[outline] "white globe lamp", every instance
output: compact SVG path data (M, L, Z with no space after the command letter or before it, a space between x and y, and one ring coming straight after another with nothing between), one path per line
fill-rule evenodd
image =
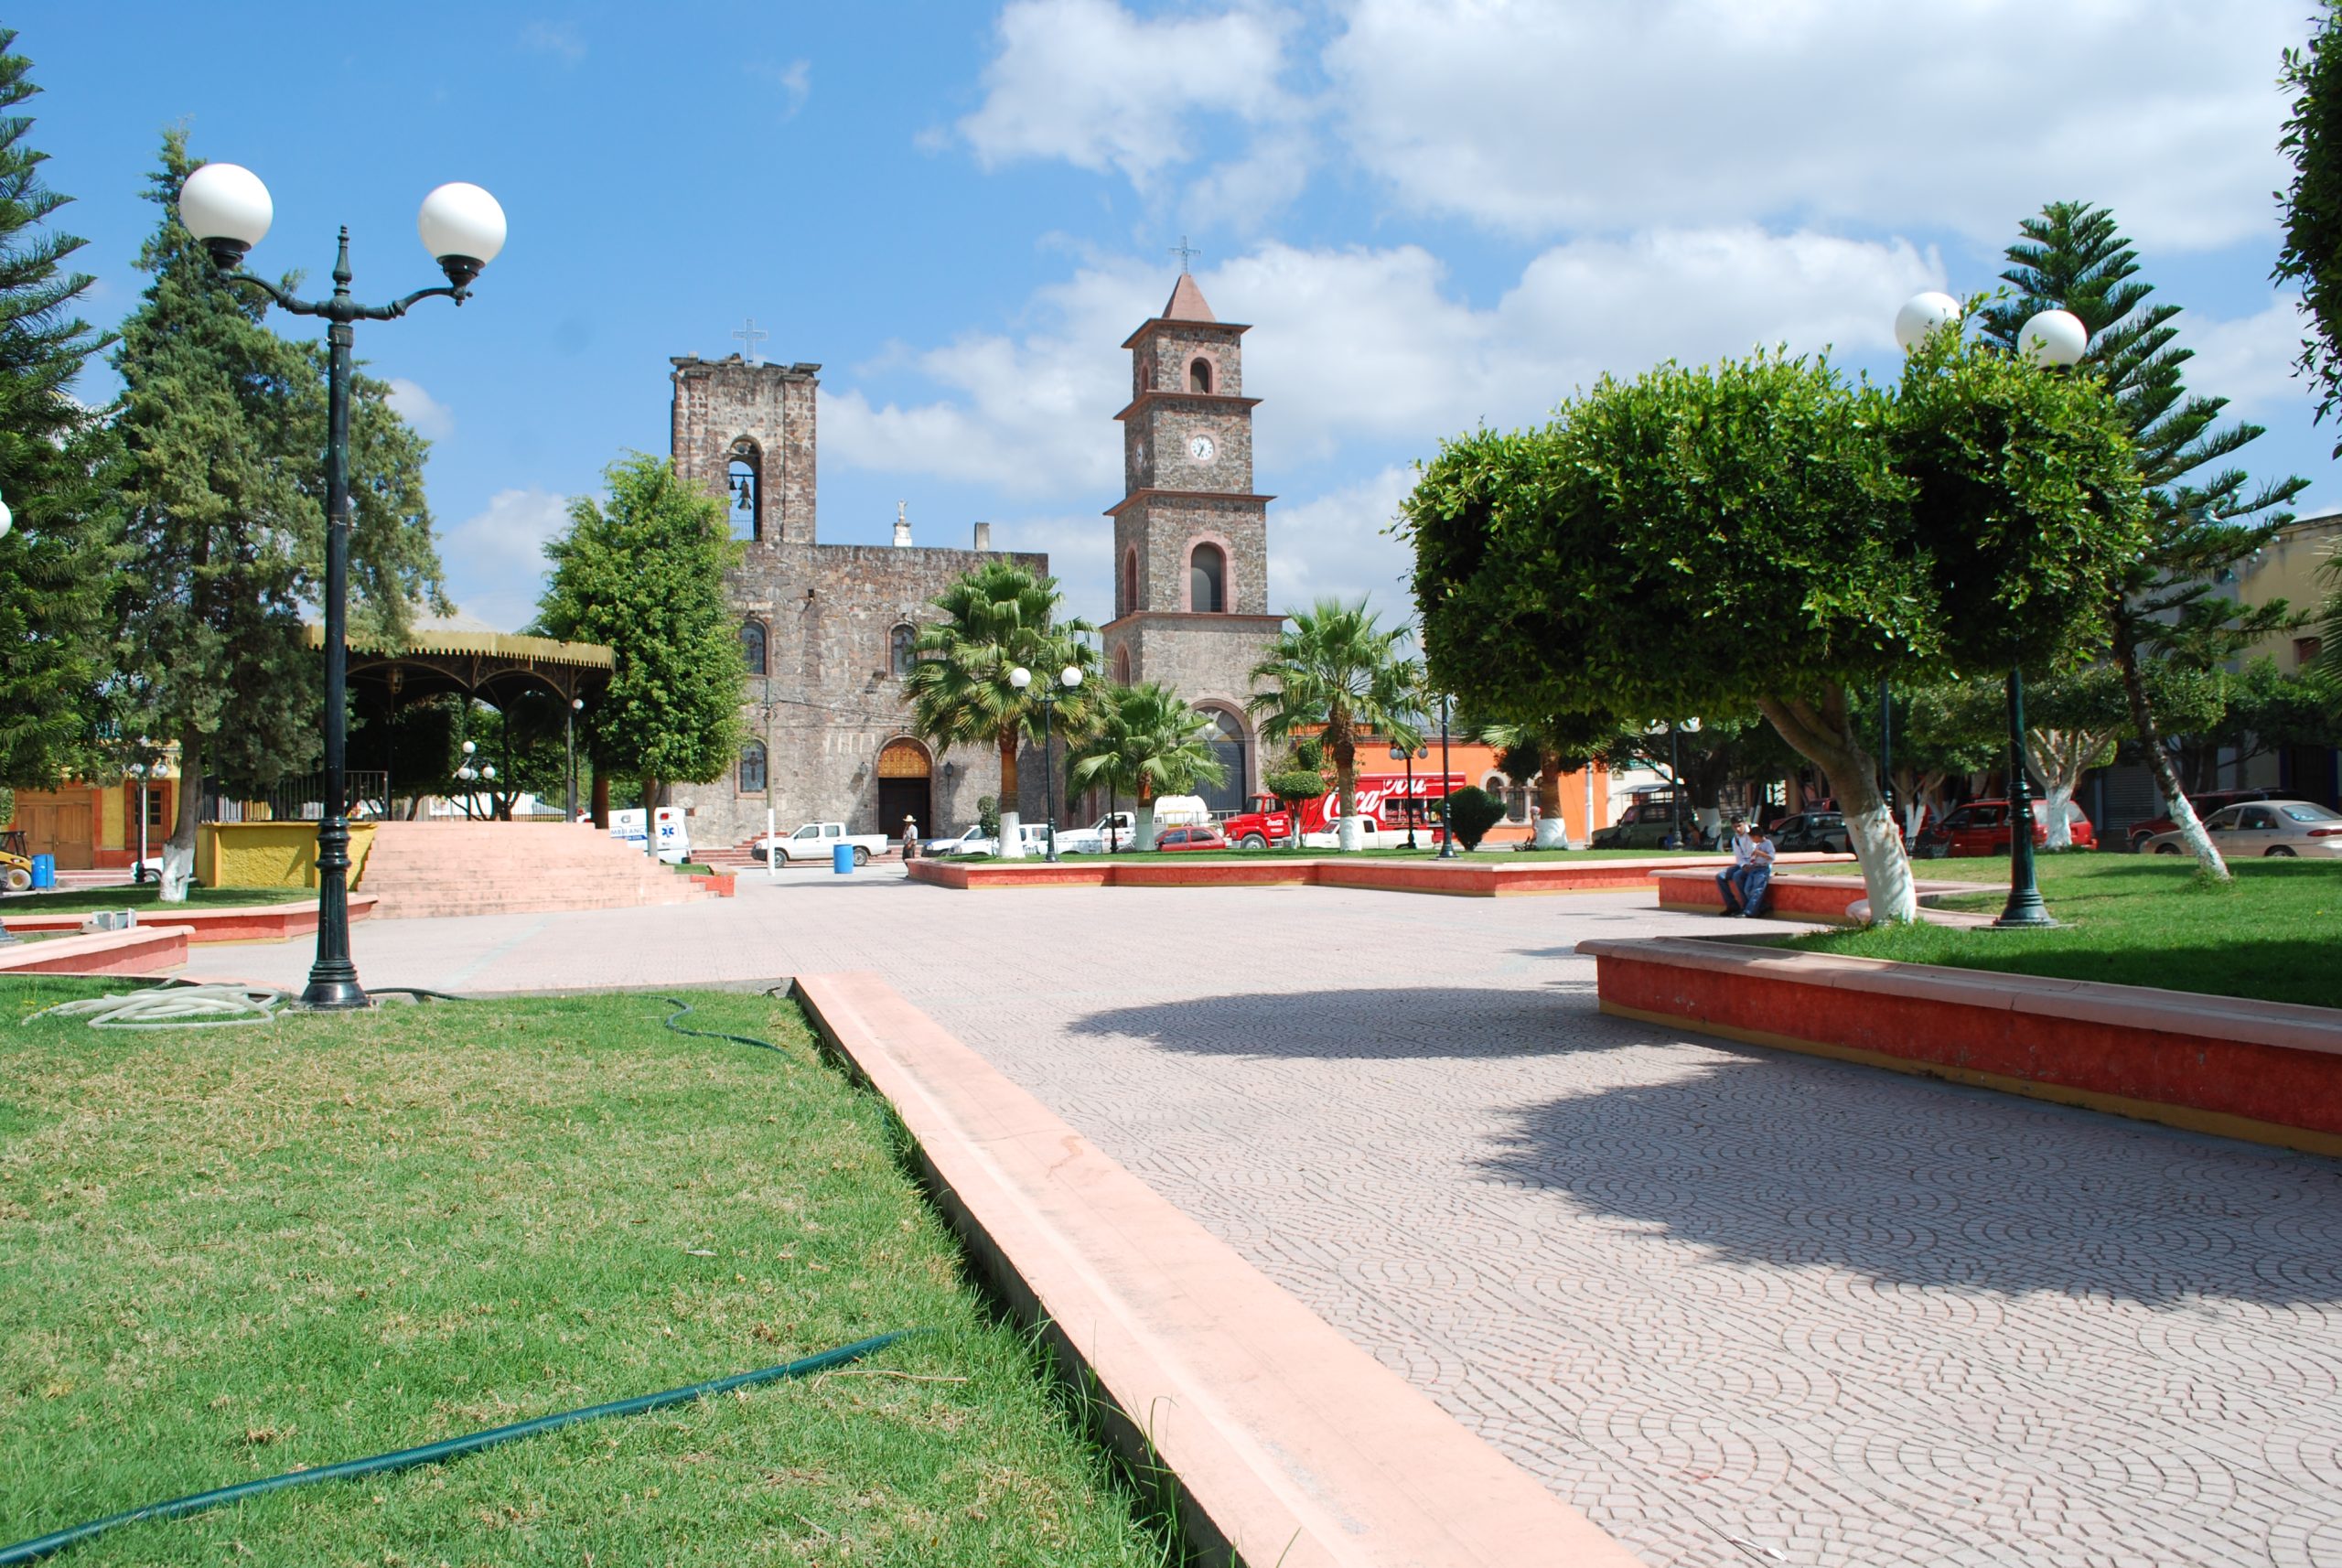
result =
M1012 669L1009 674L1009 682L1015 691L1022 692L1028 688L1032 679L1030 671L1025 667L1019 666Z
M251 170L233 164L208 163L196 170L184 181L178 202L180 219L195 238L210 252L216 264L226 270L239 264L243 255L265 235L273 222L273 201L265 186Z
M418 232L424 246L459 292L467 288L500 252L507 236L507 220L499 202L484 188L467 182L453 182L437 187L424 199L418 214Z
M1907 353L1914 349L1938 328L1959 321L1962 316L1960 302L1950 295L1938 291L1928 291L1915 295L1901 306L1895 318L1893 330L1897 346Z
M2067 369L2079 362L2089 347L2089 331L2078 317L2064 309L2054 309L2033 316L2022 327L2017 342L2020 356L2035 363Z
M1077 667L1069 665L1060 671L1059 683L1068 690L1080 688L1084 679L1083 672Z

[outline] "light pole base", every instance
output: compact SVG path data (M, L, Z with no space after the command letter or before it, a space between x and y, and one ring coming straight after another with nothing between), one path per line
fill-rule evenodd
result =
M363 990L353 972L346 978L319 978L314 972L297 1004L304 1010L357 1010L372 1006L371 999Z
M2036 890L2028 897L2021 896L2012 897L2003 912L1993 922L1993 929L2037 929L2057 928L2060 923L2051 916Z

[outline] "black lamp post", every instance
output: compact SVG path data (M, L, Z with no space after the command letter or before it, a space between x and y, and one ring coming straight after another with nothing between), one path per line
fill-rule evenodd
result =
M384 306L360 306L351 298L348 231L342 228L330 299L301 301L258 275L234 270L271 226L274 205L263 182L247 169L230 164L207 164L189 176L179 195L178 215L226 279L258 288L291 314L323 317L328 323L329 408L324 645L325 785L317 854L320 897L317 953L301 1004L314 1008L355 1008L369 1004L349 954L348 886L349 833L346 796L346 605L350 505L349 477L349 392L354 321L396 319L423 298L446 295L460 306L479 273L505 243L506 218L493 198L475 185L452 182L426 196L417 220L422 240L450 282L447 286L419 290Z
M1436 858L1451 859L1456 857L1450 808L1452 794L1452 777L1449 746L1450 698L1444 693L1440 695L1441 714L1442 786L1441 805L1442 844Z
M137 857L134 878L134 886L142 886L146 882L148 791L152 766L143 759L131 765L128 770L136 782L137 842L136 850Z
M2042 929L2058 924L2048 913L2036 884L2030 793L2025 767L2022 669L2013 663L2006 678L2006 703L2009 726L2009 762L2010 892L2004 909L1993 924L2000 929ZM2089 349L2087 326L2068 310L2053 309L2032 316L2018 331L2017 352L2021 358L2050 369L2065 370L2078 363ZM1901 308L1895 322L1895 336L1907 353L1936 330L1957 323L1961 313L1958 302L1938 292L1917 295Z
M1045 742L1045 782L1047 797L1047 862L1055 863L1059 859L1055 840L1055 815L1057 801L1057 784L1053 758L1053 715L1055 704L1081 685L1085 675L1078 666L1069 664L1060 670L1055 681L1035 696L1044 711ZM1031 671L1020 665L1010 671L1011 685L1020 693L1026 690L1032 682Z
M1407 849L1417 849L1415 829L1419 803L1413 788L1412 765L1416 757L1427 755L1427 747L1405 747L1393 743L1388 749L1392 759L1405 758L1406 784L1405 808L1407 825Z

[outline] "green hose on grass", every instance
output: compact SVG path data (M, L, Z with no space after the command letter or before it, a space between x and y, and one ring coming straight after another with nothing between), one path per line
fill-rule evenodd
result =
M131 1509L0 1549L0 1568L36 1562L117 1527L138 1522L173 1519L293 1487L391 1473L424 1465L446 1462L507 1443L600 1418L640 1414L763 1383L798 1378L840 1366L885 1348L915 1329L876 1336L800 1360L650 1394L575 1409L430 1444L313 1469L289 1472Z
M425 1444L317 1468L293 1471L141 1507L0 1548L0 1568L38 1562L120 1526L174 1519L294 1487L387 1474L424 1465L446 1462L508 1443L589 1421L645 1413L748 1387L815 1374L864 1358L922 1329L891 1331L799 1360L638 1397L584 1407ZM781 1048L756 1037L679 1028L674 1021L694 1010L678 998L659 998L677 1010L664 1020L667 1028L678 1034L721 1039L778 1051Z

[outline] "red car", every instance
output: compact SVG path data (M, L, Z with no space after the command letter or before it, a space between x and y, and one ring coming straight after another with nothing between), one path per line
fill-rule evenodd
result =
M1155 847L1160 852L1190 852L1209 850L1225 850L1230 847L1228 839L1214 828L1204 826L1169 828L1158 833Z
M2006 856L2011 851L2010 802L2004 799L1972 800L1924 828L1913 848L1918 858ZM2096 849L2094 828L2079 807L2069 801L2065 806L2072 843L2076 849ZM2033 815L2036 845L2046 843L2045 804L2037 800L2029 802Z
M2282 791L2272 789L2241 789L2188 794L2187 798L2200 822L2229 805L2277 799ZM2133 853L2142 853L2147 840L2175 831L2177 825L2168 815L2160 815L2154 819L2134 824L2128 830L2128 843Z

